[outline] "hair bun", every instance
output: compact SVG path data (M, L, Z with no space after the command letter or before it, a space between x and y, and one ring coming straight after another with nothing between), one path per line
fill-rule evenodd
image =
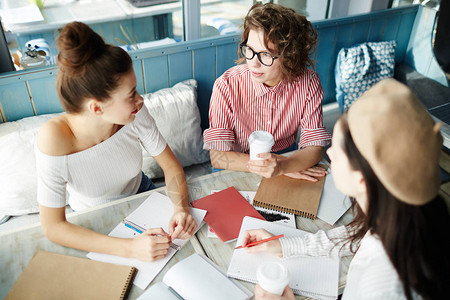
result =
M102 38L88 26L86 24L79 22L72 22L65 25L61 31L58 40L58 48L59 52L58 57L58 65L66 71L73 73L83 72L87 62L100 56L103 54L107 46Z

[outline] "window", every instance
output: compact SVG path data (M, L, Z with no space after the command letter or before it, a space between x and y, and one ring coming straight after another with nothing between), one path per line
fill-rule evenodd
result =
M46 55L46 61L34 62L34 65L51 64L55 63L57 51L54 40L58 30L67 23L75 20L87 23L109 43L120 46L127 50L140 49L157 45L220 35L240 33L243 19L250 8L257 0L90 0L0 0L0 12L8 46L17 64L23 58L28 46L38 46L42 53ZM273 2L292 8L298 12L307 16L311 22L328 18L341 17L358 13L363 13L384 8L415 4L419 2L439 4L439 0L301 0L258 0L258 2Z

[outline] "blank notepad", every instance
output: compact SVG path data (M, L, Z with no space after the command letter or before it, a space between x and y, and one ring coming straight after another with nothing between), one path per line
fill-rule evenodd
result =
M321 299L336 299L338 295L339 267L340 258L298 256L286 259L282 259L266 253L249 254L245 249L235 249L227 272L227 276L255 283L257 283L256 275L256 271L259 265L264 262L270 260L276 260L282 263L288 268L290 275L290 281L289 285L293 290L295 294ZM245 216L236 246L242 245L243 236L245 231L251 229L258 229L262 228L276 235L282 234L286 237L302 236L310 233L282 225L269 222Z

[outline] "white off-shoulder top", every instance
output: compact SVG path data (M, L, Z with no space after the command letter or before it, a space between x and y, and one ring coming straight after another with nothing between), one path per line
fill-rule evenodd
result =
M156 126L155 122L144 104L133 122L124 126L108 139L88 149L72 154L60 156L51 156L43 153L35 146L38 179L37 200L40 205L55 208L64 207L68 203L75 211L102 204L124 197L135 194L140 186L142 175L142 145L153 157L162 153L167 144Z

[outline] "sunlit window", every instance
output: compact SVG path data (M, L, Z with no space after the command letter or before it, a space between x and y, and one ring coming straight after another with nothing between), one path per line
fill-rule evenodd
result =
M243 20L250 7L256 2L273 2L289 7L306 16L311 21L326 19L373 11L377 9L415 4L420 2L439 3L438 0L343 0L336 1L325 0L206 0L0 0L0 11L7 47L3 38L0 39L0 50L6 53L10 52L14 60L16 70L55 64L57 52L55 41L59 28L72 21L79 21L87 23L109 43L122 47L128 51L183 41L216 36L241 34Z

